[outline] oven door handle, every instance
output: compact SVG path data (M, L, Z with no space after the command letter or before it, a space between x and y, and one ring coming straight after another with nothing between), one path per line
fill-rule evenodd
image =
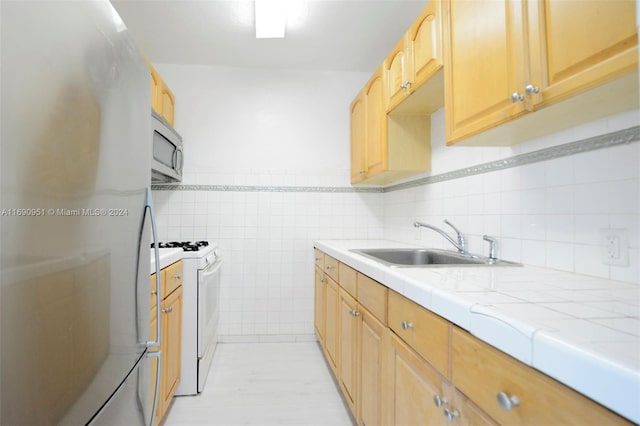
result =
M210 265L209 267L202 270L202 277L203 279L215 274L220 270L220 267L223 261L219 260Z

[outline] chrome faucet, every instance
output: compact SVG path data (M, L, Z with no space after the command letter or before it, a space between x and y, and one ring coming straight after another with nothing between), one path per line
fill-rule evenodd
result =
M447 233L440 229L434 226L417 221L413 223L415 228L424 227L432 230L438 233L446 239L462 254L466 254L466 241L464 235L452 224L448 220L444 220L444 223L450 226L457 234L457 242L450 237Z

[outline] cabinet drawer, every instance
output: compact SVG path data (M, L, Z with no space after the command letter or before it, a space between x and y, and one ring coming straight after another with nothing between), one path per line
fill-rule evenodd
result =
M383 285L360 273L357 273L357 301L368 310L385 325L387 325L387 299L388 289Z
M165 273L164 280L163 291L162 300L169 295L182 284L183 280L183 262L184 261L180 260L163 269L163 272Z
M334 281L339 282L339 262L335 259L325 254L324 257L324 270Z
M315 264L319 268L324 271L324 253L319 250L316 248L314 248Z
M449 370L450 324L445 320L394 291L390 291L388 316L390 328L442 374L446 377L450 377Z
M532 368L497 350L460 329L453 328L453 384L500 424L518 425L531 424L539 425L546 424L596 425L631 424L622 418L596 403ZM519 400L518 406L510 402L502 402L507 407L511 403L511 409L502 408L499 399L507 400L510 398Z
M340 280L339 285L343 288L353 297L357 296L356 290L357 286L356 284L357 274L355 270L344 264L340 263L339 266L339 274Z

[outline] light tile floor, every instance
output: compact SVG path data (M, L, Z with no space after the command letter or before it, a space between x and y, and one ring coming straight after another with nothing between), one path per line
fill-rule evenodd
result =
M352 421L323 358L321 350L316 342L300 342L296 343L222 343L218 345L204 391L198 396L176 397L165 419L164 426L211 425L233 426L238 425L282 426L287 425L295 426L302 425L352 426Z

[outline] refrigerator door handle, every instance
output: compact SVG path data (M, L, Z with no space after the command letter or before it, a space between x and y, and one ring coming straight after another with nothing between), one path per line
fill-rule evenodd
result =
M145 209L149 209L152 228L152 234L154 243L153 247L154 249L156 277L156 324L156 341L147 341L146 346L148 348L159 346L161 345L161 308L160 310L161 302L160 264L157 231L155 216L152 200L151 192L151 188L147 186L145 196Z
M161 350L155 351L147 352L146 357L149 358L157 358L157 362L155 387L155 391L153 401L153 405L151 415L150 426L155 426L156 412L158 404L159 392L160 388L161 370L161 363L162 357Z

